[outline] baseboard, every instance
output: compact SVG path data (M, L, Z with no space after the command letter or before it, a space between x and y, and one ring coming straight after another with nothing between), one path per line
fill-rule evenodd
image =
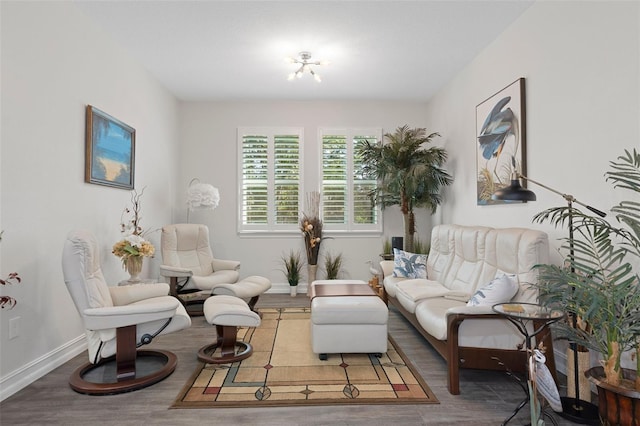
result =
M4 377L0 378L0 402L16 393L47 374L65 363L87 349L87 345L85 335L83 334L35 360L12 372Z

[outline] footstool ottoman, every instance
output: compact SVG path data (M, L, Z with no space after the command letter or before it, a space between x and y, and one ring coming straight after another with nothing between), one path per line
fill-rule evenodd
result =
M198 359L205 363L219 364L236 362L249 357L252 353L252 347L249 343L236 340L238 327L258 327L261 323L261 319L258 313L252 311L247 303L238 297L226 295L210 296L205 302L203 309L205 318L208 323L216 326L217 339L214 343L202 347L198 352ZM221 356L213 356L216 349L220 350Z
M311 336L313 352L318 354L321 360L327 360L327 354L334 353L370 353L381 354L387 351L388 331L387 327L388 319L388 307L364 281L356 280L318 280L313 282L310 290L311 304Z

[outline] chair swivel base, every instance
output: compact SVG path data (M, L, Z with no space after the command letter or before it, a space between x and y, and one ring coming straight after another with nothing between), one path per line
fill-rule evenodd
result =
M136 354L136 370L132 378L125 378L118 380L116 371L117 367L115 355L96 364L87 363L76 369L72 374L69 381L70 388L79 393L90 395L111 395L135 391L149 386L161 381L173 373L177 365L177 356L171 352L160 350L139 350ZM152 366L144 366L145 363Z
M253 351L252 346L248 343L240 341L235 341L233 346L228 345L224 345L218 342L202 347L198 352L197 356L200 361L204 363L217 364L223 364L237 362L250 357ZM219 347L221 350L221 356L213 356L213 355Z

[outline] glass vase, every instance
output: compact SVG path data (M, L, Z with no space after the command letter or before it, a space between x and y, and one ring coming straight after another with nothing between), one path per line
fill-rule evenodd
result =
M139 276L142 270L143 262L143 256L129 256L124 263L126 271L129 273L130 277L128 281L131 283L141 282Z

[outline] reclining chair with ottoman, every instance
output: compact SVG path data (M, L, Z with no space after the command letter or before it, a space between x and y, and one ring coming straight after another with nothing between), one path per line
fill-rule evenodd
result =
M162 276L169 278L170 282L170 294L176 297L186 306L192 315L203 315L202 309L190 309L189 305L196 303L201 305L210 295L228 295L249 300L248 305L252 311L260 296L271 288L271 282L266 278L258 276L251 276L238 281L239 275L240 262L232 260L223 260L214 258L209 241L209 230L207 226L199 224L175 224L162 227L161 243L162 261L160 272Z
M89 362L76 369L69 381L71 388L80 393L94 395L115 394L137 390L161 381L175 370L177 363L177 355L163 350L137 350L137 347L150 343L156 336L184 329L191 325L191 320L185 309L175 298L168 295L169 287L166 283L138 284L123 286L107 286L100 264L100 252L96 239L87 231L72 231L68 235L63 248L62 265L65 283L84 323L88 348Z

